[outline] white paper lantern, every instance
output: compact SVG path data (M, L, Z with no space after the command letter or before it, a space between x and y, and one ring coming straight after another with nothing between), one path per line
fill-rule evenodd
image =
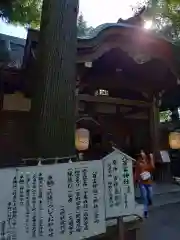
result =
M89 145L89 140L90 134L88 129L81 128L76 130L75 139L75 146L78 151L84 151L88 149Z
M180 132L171 132L169 135L169 144L172 149L180 149Z

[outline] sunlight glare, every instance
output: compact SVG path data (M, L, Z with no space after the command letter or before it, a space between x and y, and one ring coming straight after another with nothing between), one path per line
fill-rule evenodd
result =
M146 22L145 20L144 27L146 29L150 29L152 26L152 20L147 20Z

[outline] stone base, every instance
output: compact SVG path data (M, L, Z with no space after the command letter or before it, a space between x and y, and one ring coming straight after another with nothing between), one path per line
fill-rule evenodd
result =
M137 218L136 219L136 220L130 222L126 222L124 228L125 226L125 238L122 240L144 240L143 235L144 237L143 230L143 221ZM105 234L91 238L91 240L121 240L118 236L117 226L110 226L112 227L107 227L107 230Z

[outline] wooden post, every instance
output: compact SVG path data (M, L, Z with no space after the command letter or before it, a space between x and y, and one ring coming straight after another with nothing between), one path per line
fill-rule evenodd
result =
M3 108L4 94L4 85L2 73L0 71L0 112L1 112Z
M123 217L119 217L117 220L118 235L118 238L116 239L121 240L125 240L125 233L124 226Z
M172 108L174 109L170 109L172 113L171 117L173 122L174 120L175 122L179 121L179 115L178 108Z
M157 98L154 95L153 97L152 106L150 108L150 133L152 150L156 161L157 156L158 158L159 148L159 121L160 123L159 116L159 110Z
M76 103L75 99L76 81L75 71L76 73L77 28L76 24L78 9L78 0L73 0L69 1L65 0L44 0L43 3L41 25L39 44L38 63L37 71L39 71L36 81L37 83L34 89L34 95L32 101L32 114L34 129L35 129L34 136L35 149L37 150L36 155L47 158L48 157L61 157L75 155L75 142L74 138L75 132L75 107Z

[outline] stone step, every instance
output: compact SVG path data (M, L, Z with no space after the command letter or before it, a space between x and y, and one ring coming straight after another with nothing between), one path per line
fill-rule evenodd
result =
M171 184L157 184L153 186L154 195L153 196L153 206L148 210L152 211L154 209L170 204L175 204L180 202L180 187L179 185ZM144 208L142 202L139 197L139 193L138 189L135 189L135 193L137 201L136 204L135 210L133 215L129 216L123 217L123 221L126 223L127 222L135 221L136 219L143 218L143 210ZM107 226L111 226L116 225L117 221L118 220L112 219L114 220L109 220L106 222Z
M180 177L173 177L174 182L179 185L180 185Z
M159 193L154 194L153 199L153 205L152 209L156 207L160 207L168 204L171 204L180 202L180 186L179 189L175 190L170 190L166 192L161 193L157 194Z
M179 185L171 184L156 184L153 188L153 206L149 208L151 209L155 209L154 208L163 206L168 204L172 204L180 202L180 187ZM139 192L137 188L136 190L136 198L138 203L142 203L141 199L139 197Z

